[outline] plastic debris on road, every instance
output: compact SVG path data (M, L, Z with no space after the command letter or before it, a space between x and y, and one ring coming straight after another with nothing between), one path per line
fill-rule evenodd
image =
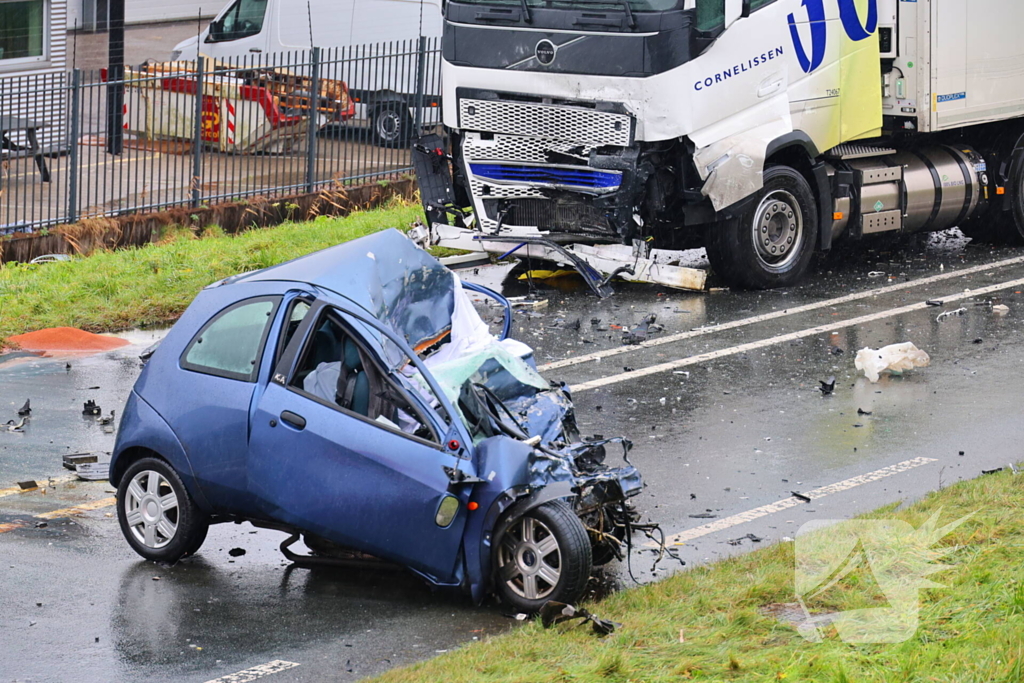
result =
M856 370L863 372L869 381L876 383L884 371L893 374L901 374L907 370L923 367L927 367L930 363L930 356L910 342L891 345L878 350L865 348L858 352L855 361Z

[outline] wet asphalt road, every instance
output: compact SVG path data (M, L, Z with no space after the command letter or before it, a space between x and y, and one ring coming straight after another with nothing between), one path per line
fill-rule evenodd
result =
M964 240L941 236L891 248L857 249L831 255L802 286L785 291L693 294L652 287L619 285L616 296L599 302L573 279L536 287L547 309L517 313L513 335L534 346L543 373L573 385L578 415L585 434L625 434L636 443L632 458L649 483L637 505L678 541L680 554L691 565L759 546L748 540L729 544L750 532L767 543L791 537L805 520L848 517L892 502L913 500L940 486L1021 459L1024 425L1020 387L1024 371L1024 293L1024 251L969 246ZM142 562L123 542L111 507L102 505L112 494L108 483L67 482L59 461L63 453L110 449L114 437L80 415L82 401L93 398L107 410L120 407L138 371L137 355L158 332L133 335L136 345L97 357L65 359L9 358L0 363L0 416L11 414L31 396L35 419L25 434L0 433L0 624L0 681L206 681L278 659L301 665L267 678L276 681L353 680L505 630L513 623L495 606L475 607L462 596L433 591L407 575L289 569L276 549L284 534L233 525L214 526L200 556L168 568ZM856 350L910 340L932 355L932 367L871 384L853 369ZM622 349L620 325L629 328L653 312L665 330L650 337L676 341ZM505 267L489 267L463 276L523 296L530 288ZM665 562L651 574L652 554L645 550L634 556L633 573L641 582L672 571ZM7 493L17 480L61 477L43 491ZM100 508L47 520L36 516L94 501ZM629 584L623 567L613 567L605 578L611 585ZM832 375L837 378L835 395L822 397L817 384ZM938 309L913 305L954 295L961 298ZM964 306L967 314L936 323L937 314ZM993 298L1011 308L1002 318L984 303ZM812 494L811 504L794 501L792 491ZM588 353L601 358L575 362ZM674 363L658 372L644 369Z

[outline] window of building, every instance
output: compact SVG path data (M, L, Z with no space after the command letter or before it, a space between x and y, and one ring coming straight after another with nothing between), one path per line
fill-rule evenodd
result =
M46 55L46 23L47 13L46 0L0 0L0 61L17 60L43 60Z

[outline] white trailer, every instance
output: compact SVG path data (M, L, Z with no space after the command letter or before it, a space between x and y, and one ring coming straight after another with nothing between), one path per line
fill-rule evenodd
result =
M828 250L835 241L885 233L935 231L958 226L976 237L1024 243L1024 41L1017 35L1024 22L1024 3L1013 0L623 0L452 0L446 7L443 71L443 119L451 134L450 167L433 166L438 178L421 180L430 220L463 229L483 246L497 236L595 244L620 243L667 248L706 245L713 269L734 286L762 288L790 285L802 277L815 250Z
M416 53L393 54L403 41L407 47L420 37L440 38L442 29L440 0L312 0L308 3L291 0L234 0L225 7L202 33L177 45L171 55L172 60L195 60L200 53L225 63L259 62L261 57L306 50L314 46L329 49L356 46L360 49L332 53L345 59L340 71L330 76L347 82L357 106L357 116L369 120L376 141L385 147L408 142L412 134L412 124L416 117L414 95L417 91L418 65ZM427 103L420 118L427 123L439 123L439 107L435 106L439 92L434 79L428 79Z

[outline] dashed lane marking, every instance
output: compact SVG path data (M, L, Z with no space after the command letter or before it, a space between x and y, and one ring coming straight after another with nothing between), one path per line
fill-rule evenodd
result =
M34 515L32 519L48 520L64 518L76 516L87 512L110 507L116 505L116 498L111 497L98 500L72 507L60 509L45 513ZM0 534L26 527L30 523L26 521L18 521L0 525Z
M696 355L598 379L571 386L570 390L576 393L640 378L743 353L758 350L783 343L873 322L929 308L928 303L922 302L917 304L909 305L841 321L837 321L803 330L764 339L716 351ZM946 303L977 297L1015 287L1024 286L1024 278L934 299Z
M275 660L264 664L260 665L232 674L208 681L205 683L248 683L272 674L294 668L300 666L300 664L281 660Z
M76 479L75 475L65 475L67 476L51 477L34 480L41 485L37 488L23 489L19 486L0 489L0 498L12 495L35 491L39 488L53 484L65 483Z
M931 284L991 270L1024 263L1024 257L1017 257L988 264L896 284L796 307L730 322L648 340L639 344L604 350L585 355L547 363L537 369L542 372L577 365L621 354L634 352L638 350L672 343L808 312Z
M710 534L745 523L791 508L807 503L793 496L776 502L714 521L667 537L665 544L678 546ZM808 498L815 500L889 477L937 461L933 458L919 457L803 493ZM647 543L647 547L658 547L653 543Z

